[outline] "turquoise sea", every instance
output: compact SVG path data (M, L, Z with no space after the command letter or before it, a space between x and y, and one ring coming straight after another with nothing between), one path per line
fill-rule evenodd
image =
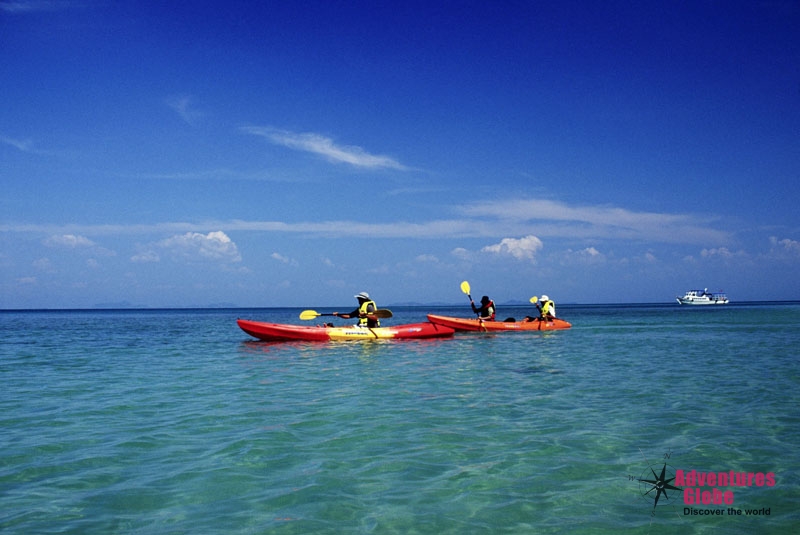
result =
M455 338L429 341L309 343L264 343L253 340L235 326L237 318L300 324L299 309L0 311L0 532L7 534L275 534L664 533L798 533L800 527L800 303L747 303L715 308L688 308L672 305L558 306L559 315L573 323L571 330L545 333L456 334ZM427 312L469 317L468 307L391 307L396 315L384 325L423 321ZM748 486L708 486L708 473L754 473ZM660 493L658 482L693 472L696 484ZM734 504L702 504L702 495L729 493ZM500 316L524 317L530 308L501 307ZM684 503L700 492L700 505Z

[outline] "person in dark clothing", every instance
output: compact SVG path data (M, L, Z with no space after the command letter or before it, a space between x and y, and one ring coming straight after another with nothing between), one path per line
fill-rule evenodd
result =
M475 302L471 300L472 311L476 314L478 314L480 319L485 320L491 321L495 321L495 306L492 300L490 300L488 296L483 296L481 299L481 306L476 308Z

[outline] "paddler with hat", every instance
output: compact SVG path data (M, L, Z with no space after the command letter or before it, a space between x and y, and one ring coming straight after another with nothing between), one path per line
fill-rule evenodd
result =
M532 297L530 301L535 304L539 312L539 316L537 317L525 316L525 322L536 321L552 321L556 318L555 304L545 293L540 299L536 297Z
M377 317L373 315L377 309L376 303L372 300L367 292L361 292L354 296L358 301L359 307L349 313L343 314L334 311L333 315L345 319L358 318L360 327L373 328L380 327L380 322Z
M542 321L552 321L556 317L555 304L546 294L543 294L540 299L535 305L539 311L540 314L538 319Z

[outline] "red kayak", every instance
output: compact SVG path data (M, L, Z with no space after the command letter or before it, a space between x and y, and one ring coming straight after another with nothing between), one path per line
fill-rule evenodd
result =
M557 318L547 321L543 321L536 319L529 321L510 322L506 321L490 321L473 318L461 318L428 314L427 317L430 322L437 325L454 329L458 331L480 331L484 332L493 331L544 331L565 329L569 329L572 325L568 322Z
M455 330L449 327L426 322L386 327L369 328L353 326L339 327L311 326L269 323L238 319L237 323L242 330L253 337L266 341L285 341L294 340L317 341L346 340L411 339L418 339L453 336Z

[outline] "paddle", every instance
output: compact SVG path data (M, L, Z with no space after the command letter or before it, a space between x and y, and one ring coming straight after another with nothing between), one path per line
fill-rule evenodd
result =
M462 292L468 295L469 298L471 303L473 303L473 300L470 294L471 289L469 284L468 281L463 281L460 286ZM483 319L479 317L478 319L480 320L481 324L483 324ZM480 314L479 312L475 314Z
M335 316L339 314L331 313L319 313L314 310L303 310L299 316L301 320L311 320L317 317L322 316ZM368 316L379 319L384 319L391 318L393 315L392 311L388 309L378 309Z
M469 282L465 280L461 282L460 288L463 293L467 295L470 300L471 303L473 303L473 300L470 294L471 289L470 286Z
M529 303L536 304L538 301L538 296L534 296L529 299ZM526 316L525 320L523 321L532 321L540 319L538 318L534 318L530 316Z
M461 290L464 294L468 295L470 301L473 301L470 294L470 289L471 291L470 285L467 281L463 281L460 286Z

